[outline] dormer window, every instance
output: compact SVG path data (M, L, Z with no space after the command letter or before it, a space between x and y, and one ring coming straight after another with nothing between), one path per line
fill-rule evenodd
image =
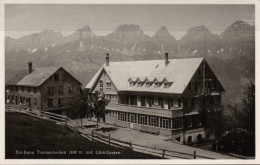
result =
M154 84L155 88L158 88L159 86L159 82L155 82Z
M164 88L168 88L169 87L169 83L168 82L164 82Z
M129 86L132 87L134 86L134 83L130 78L129 82Z
M142 86L142 82L138 81L137 84L138 87L141 87Z
M146 84L146 87L150 87L150 82L147 81L145 84Z
M165 79L163 82L164 88L168 88L170 85L170 83Z

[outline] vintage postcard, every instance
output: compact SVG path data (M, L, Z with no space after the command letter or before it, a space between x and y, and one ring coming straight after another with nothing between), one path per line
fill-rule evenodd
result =
M56 164L99 163L131 163L170 164L187 162L198 163L223 163L244 161L253 163L257 162L255 94L256 66L257 13L258 1L253 1L246 3L239 1L229 2L201 3L162 2L150 3L145 1L124 3L117 1L107 2L65 2L59 1L51 3L42 2L40 3L7 1L2 4L3 22L3 62L4 70L2 98L3 130L2 164L33 163L52 163Z

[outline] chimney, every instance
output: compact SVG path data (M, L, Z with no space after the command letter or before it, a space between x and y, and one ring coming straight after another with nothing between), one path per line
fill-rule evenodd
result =
M167 66L169 62L168 57L168 53L165 53L165 66Z
M32 62L28 62L28 67L29 75L32 71Z
M106 53L105 59L106 63L106 66L109 66L109 53Z

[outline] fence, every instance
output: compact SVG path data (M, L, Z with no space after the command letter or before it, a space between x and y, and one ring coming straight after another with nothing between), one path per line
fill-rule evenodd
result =
M108 136L94 131L91 131L83 127L79 126L77 122L74 121L66 116L56 114L42 111L38 114L31 111L22 109L18 107L6 106L6 111L9 112L16 112L25 114L42 119L62 124L75 131L79 132L81 136L91 141L99 142L102 143L107 144L110 146L112 146L131 150L148 154L164 158L168 158L193 159L201 158L206 159L215 159L213 158L201 155L197 155L195 150L193 154L176 151L168 150L164 148L160 148L155 145L154 147L145 146L140 144L136 144L136 143L130 141L130 142L123 141L118 138L112 137L111 137L110 133Z

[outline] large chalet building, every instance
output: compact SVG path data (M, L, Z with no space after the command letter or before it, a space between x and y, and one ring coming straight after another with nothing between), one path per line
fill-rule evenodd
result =
M32 64L30 61L28 64L28 69L23 69L12 78L6 82L6 103L18 106L22 108L29 109L37 113L41 111L47 111L55 113L60 114L66 115L68 107L75 101L79 99L82 84L67 71L62 67L32 68Z
M126 127L142 131L170 136L180 142L186 142L188 143L195 142L203 138L209 138L203 126L202 105L215 105L221 103L221 95L224 91L224 89L204 58L169 59L165 52L165 60L159 60L134 61L114 62L109 62L109 54L106 54L106 62L89 82L85 88L93 93L97 92L105 95L110 101L106 108L109 112L106 116L106 122L117 126Z

